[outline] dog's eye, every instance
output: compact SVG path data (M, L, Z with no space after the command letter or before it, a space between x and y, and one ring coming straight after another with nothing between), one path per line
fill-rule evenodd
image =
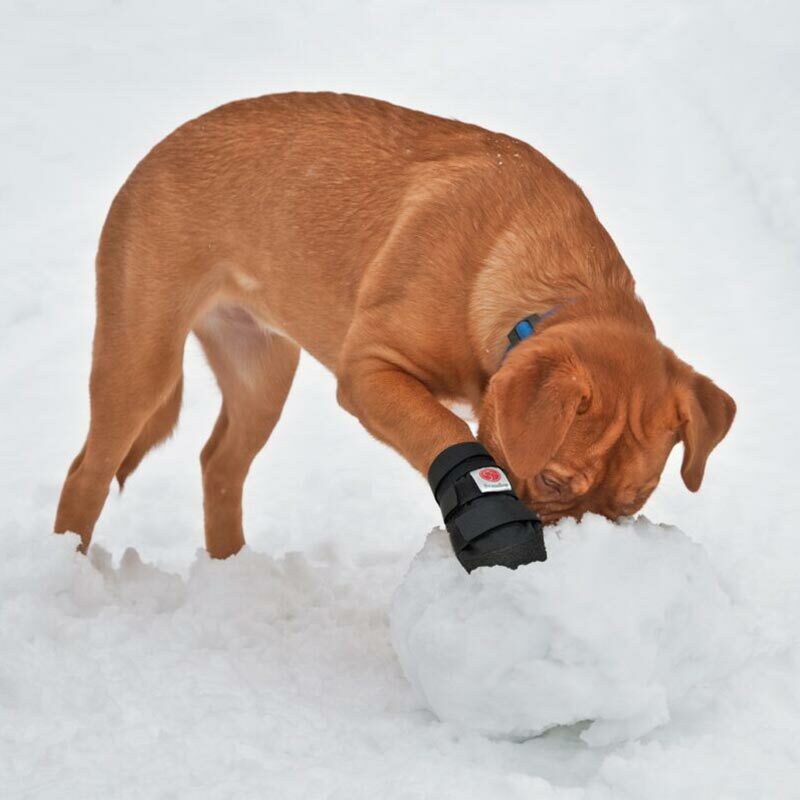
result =
M543 484L548 488L556 493L560 493L562 489L562 484L551 474L546 473L542 473L540 477Z

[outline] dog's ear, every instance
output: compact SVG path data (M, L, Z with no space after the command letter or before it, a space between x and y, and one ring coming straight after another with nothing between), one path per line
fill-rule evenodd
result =
M684 447L684 455L681 470L681 474L686 487L694 493L700 488L708 457L717 444L724 438L732 424L736 411L736 406L734 400L704 375L692 372L686 381L678 388L678 405L679 435Z
M577 414L587 407L590 397L590 387L588 377L573 351L564 344L557 343L538 347L532 357L509 359L509 363L499 370L492 380L497 438L511 470L520 477L531 478L540 472L560 447Z

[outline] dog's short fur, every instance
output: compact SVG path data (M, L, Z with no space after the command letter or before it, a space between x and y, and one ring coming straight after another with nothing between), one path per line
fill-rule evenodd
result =
M374 435L395 448L423 474L441 449L473 438L467 424L446 408L447 401L466 401L480 417L479 438L509 472L522 498L549 520L595 510L612 518L637 511L654 489L673 444L684 442L683 479L692 492L700 486L708 454L729 430L736 408L731 398L657 341L650 318L635 293L632 275L580 189L540 153L514 138L369 99L331 94L284 94L231 103L182 126L146 155L115 198L104 227L97 257L97 315L91 381L91 424L86 444L69 469L54 529L78 532L85 550L115 473L121 485L151 447L168 437L179 417L184 341L192 330L199 338L223 393L221 413L201 455L207 548L213 556L226 557L242 547L241 495L248 468L278 420L303 347L338 378L338 401ZM506 333L521 317L555 309L505 360Z

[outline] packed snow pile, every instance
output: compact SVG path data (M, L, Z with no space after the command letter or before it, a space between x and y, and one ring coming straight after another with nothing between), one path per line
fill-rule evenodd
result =
M581 736L589 745L603 745L641 737L680 713L702 708L717 684L741 665L748 651L748 638L704 551L678 529L655 525L643 518L616 524L590 514L580 525L569 519L547 530L548 561L516 569L484 568L467 575L452 555L446 532L434 528L395 596L391 613L392 640L406 675L439 718L494 737L527 738L555 726L590 721Z

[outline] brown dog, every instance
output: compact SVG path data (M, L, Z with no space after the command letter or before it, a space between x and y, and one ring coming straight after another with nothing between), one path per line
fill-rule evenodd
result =
M708 455L733 423L734 400L660 344L626 265L580 189L536 150L517 139L366 98L329 94L285 94L231 103L182 126L146 155L114 199L102 233L97 259L97 317L91 378L91 425L85 445L71 466L62 492L54 530L78 532L86 549L115 473L121 485L149 449L169 436L179 416L184 342L191 330L198 336L222 390L222 411L201 456L207 550L223 558L243 547L241 492L249 467L279 419L302 347L336 374L340 404L423 473L444 448L473 439L469 427L442 403L465 400L480 417L479 439L508 471L520 496L548 521L593 510L612 518L639 510L654 489L672 446L684 442L683 478L690 491L699 489ZM549 312L534 335L505 356L508 329L532 312Z

